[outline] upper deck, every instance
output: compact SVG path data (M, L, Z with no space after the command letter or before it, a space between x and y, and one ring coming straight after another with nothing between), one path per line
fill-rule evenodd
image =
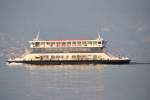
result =
M32 41L29 41L30 45L30 48L56 48L71 47L105 47L106 41L101 38L100 36L96 39L90 40L92 39L88 40L89 39L83 40L67 40L69 39L65 40L44 40L46 41L36 39Z

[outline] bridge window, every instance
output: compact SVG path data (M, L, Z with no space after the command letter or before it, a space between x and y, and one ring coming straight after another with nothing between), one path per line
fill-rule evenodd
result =
M101 44L100 40L98 43L99 44Z

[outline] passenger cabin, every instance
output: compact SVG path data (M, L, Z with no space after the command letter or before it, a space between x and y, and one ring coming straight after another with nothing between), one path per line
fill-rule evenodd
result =
M59 47L57 48L66 47L105 47L106 41L105 42L102 38L98 38L94 40L49 40L45 41L37 40L29 41L30 45L30 48L54 48Z

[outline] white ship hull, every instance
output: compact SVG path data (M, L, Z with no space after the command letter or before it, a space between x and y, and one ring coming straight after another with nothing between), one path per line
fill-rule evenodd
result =
M130 59L123 57L114 57L105 53L57 53L47 54L49 53L42 54L44 53L38 54L40 53L36 54L36 53L34 54L28 54L23 57L19 58L10 59L6 62L11 63L19 63L36 64L42 65L46 64L44 65L53 64L126 64L130 63Z

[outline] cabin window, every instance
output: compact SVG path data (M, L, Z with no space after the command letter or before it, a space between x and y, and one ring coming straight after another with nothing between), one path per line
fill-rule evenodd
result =
M72 42L72 46L75 46L76 44L76 42Z
M46 42L47 45L49 45L49 42Z
M77 42L77 45L81 46L81 42Z
M55 42L51 42L51 46L54 46L55 44Z
M100 40L98 43L99 44L101 44Z
M76 44L76 42L71 43L74 44Z
M87 46L87 43L84 41L83 40L82 45Z
M69 57L70 56L66 56L67 60Z
M66 43L64 42L62 42L62 46L65 46Z
M59 46L60 46L60 42L56 42L56 45Z
M40 44L40 42L36 42L35 45L35 46L39 46Z
M86 44L85 40L84 42L83 40L82 44Z
M97 41L93 41L93 45L97 45Z
M56 56L56 58L60 58L60 56Z
M49 47L51 44L51 42L48 42Z
M76 58L75 54L74 56L73 54L72 58Z
M92 41L88 41L88 44L91 45L92 45Z
M70 46L71 44L71 42L67 42L67 46Z
M36 59L41 58L40 56L35 56Z
M65 58L62 56L60 56L60 58Z
M67 42L67 44L71 44L71 42Z
M33 43L32 41L32 45L35 45L34 41Z
M49 49L47 48L43 48L43 53L48 53L49 51Z
M54 59L55 57L56 56L52 56L50 57Z
M45 43L46 42L41 42L41 45L44 45Z

